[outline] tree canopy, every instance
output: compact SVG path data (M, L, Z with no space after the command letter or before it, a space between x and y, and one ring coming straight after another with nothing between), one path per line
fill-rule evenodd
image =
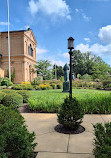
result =
M91 54L91 52L83 53L82 53L78 50L74 50L73 53L72 60L72 64L73 72L77 78L77 74L80 74L82 76L85 74L91 75L93 79L96 79L97 78L101 80L103 79L107 79L108 75L109 72L110 74L111 70L111 67L101 59L101 58Z
M50 79L52 74L51 73L51 69L50 68L51 64L50 61L46 60L41 60L37 62L37 65L35 65L36 70L38 75L41 75L42 76L44 80L49 79Z

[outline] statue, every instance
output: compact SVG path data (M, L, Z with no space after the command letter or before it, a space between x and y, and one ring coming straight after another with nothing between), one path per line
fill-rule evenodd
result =
M70 87L69 89L70 86L69 81L69 64L68 66L67 62L63 68L64 72L64 80L65 82L63 84L63 92L69 92Z
M65 82L69 81L69 67L67 63L66 63L64 67L63 66L64 74L64 80Z

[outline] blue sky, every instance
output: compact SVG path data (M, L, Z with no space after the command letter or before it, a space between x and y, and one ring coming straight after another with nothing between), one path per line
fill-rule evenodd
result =
M58 65L63 65L70 60L69 59L67 45L67 39L71 36L75 38L75 49L81 50L81 52L85 52L90 51L94 54L101 57L106 62L111 65L111 0L21 0L17 1L13 0L9 0L10 8L10 30L21 30L26 29L29 24L33 31L36 38L38 44L37 47L37 60L44 59L50 60L52 64L56 63ZM0 31L7 31L7 0L0 0Z

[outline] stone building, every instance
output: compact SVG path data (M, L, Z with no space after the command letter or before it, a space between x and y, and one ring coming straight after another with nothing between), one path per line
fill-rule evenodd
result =
M11 31L10 34L10 49L11 67L11 75L15 70L15 76L14 83L20 83L24 81L24 82L31 81L35 78L37 77L37 75L34 71L33 64L34 66L37 62L36 61L36 47L37 43L34 35L32 31L33 30L27 29L29 30ZM2 77L7 75L8 65L8 32L0 32L0 76Z

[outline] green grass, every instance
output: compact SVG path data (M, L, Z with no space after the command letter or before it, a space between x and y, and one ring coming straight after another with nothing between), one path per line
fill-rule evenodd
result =
M111 113L111 92L109 91L85 89L74 89L73 92L73 97L76 97L79 102L84 109L84 112L87 113ZM43 91L31 91L29 92L33 95L32 96L29 100L29 107L33 110L41 111L46 112L57 112L58 110L58 109L63 102L65 97L70 95L68 94L70 93L62 93L62 90L47 90Z

